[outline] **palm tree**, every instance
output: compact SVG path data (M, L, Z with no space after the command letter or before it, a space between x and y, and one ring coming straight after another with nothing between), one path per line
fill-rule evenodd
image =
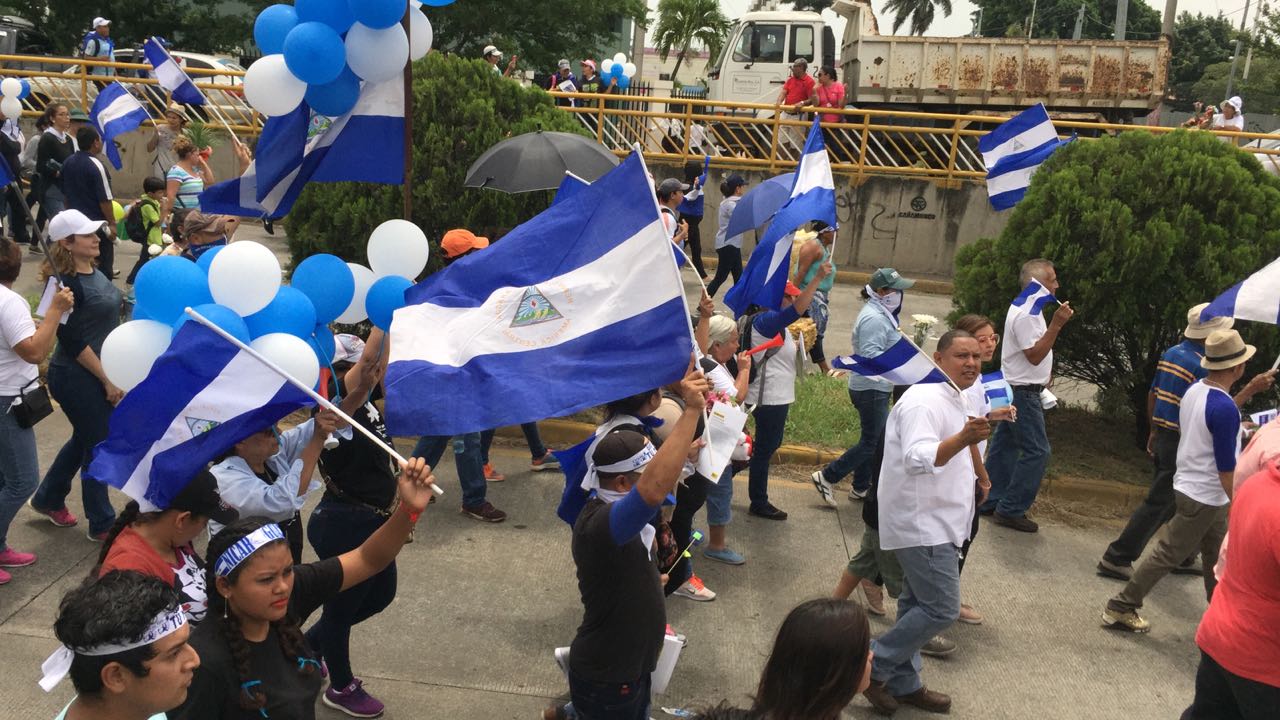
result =
M910 35L923 35L931 25L935 17L935 6L941 7L945 16L949 16L953 10L951 0L887 0L884 8L886 12L894 12L893 32L897 32L902 25L910 18Z
M718 0L660 0L658 7L658 19L655 31L655 43L664 62L673 51L677 54L677 61L672 76L674 84L681 66L695 42L705 47L713 58L718 57L732 24L720 9Z

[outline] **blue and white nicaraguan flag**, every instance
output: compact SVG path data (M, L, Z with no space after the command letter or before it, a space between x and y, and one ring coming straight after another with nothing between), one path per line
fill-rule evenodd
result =
M1041 313L1046 305L1050 303L1058 303L1056 297L1037 281L1033 279L1011 303L1010 312L1021 312L1033 316Z
M280 218L289 211L307 182L360 182L400 184L404 181L404 101L402 80L398 79L381 83L364 83L358 100L351 112L335 119L319 133L310 134L312 112L305 101L290 114L268 118L257 146L256 158L245 173L237 178L214 185L200 194L201 209L207 212L252 217Z
M1032 176L1043 162L1058 149L1069 142L1060 140L1043 104L1037 104L1005 122L979 140L979 149L987 169L987 184L991 205L999 211L1012 207L1024 197Z
M160 86L169 92L174 101L189 105L201 105L206 103L206 99L178 63L155 37L151 37L145 42L143 50L146 60L153 68L152 73Z
M641 156L633 155L608 174L520 226L487 249L459 260L405 292L407 306L395 312L391 331L392 343L386 382L388 429L395 435L452 435L565 415L681 379L690 361L692 346L682 281L675 265Z
M109 437L95 448L88 474L95 479L119 489L140 504L143 513L165 509L191 478L245 437L260 431L295 410L313 404L311 399L261 362L197 322L186 322L143 382L128 392L111 415Z
M752 305L779 310L790 269L791 243L788 236L799 227L809 221L820 220L832 226L836 224L835 192L830 163L817 119L814 119L796 173L789 200L775 214L759 244L753 249L744 272L725 297L725 303L740 317Z
M1280 259L1277 259L1214 299L1201 314L1201 320L1206 321L1216 317L1228 316L1233 318L1274 324L1280 324Z
M981 381L983 385L985 396L992 409L998 409L1012 405L1012 390L1000 370L981 375Z
M873 358L867 358L856 354L834 358L831 363L833 367L847 370L871 378L882 378L896 385L910 385L926 383L949 382L948 378L913 344L904 335L895 344L882 353Z
M133 131L150 119L150 115L142 104L119 82L114 82L99 91L91 110L90 120L98 128L103 140L104 150L115 169L121 169L122 162L114 142L115 137Z

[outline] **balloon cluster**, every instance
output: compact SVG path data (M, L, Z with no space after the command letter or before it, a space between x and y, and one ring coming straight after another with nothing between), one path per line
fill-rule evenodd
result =
M630 86L631 80L638 70L634 63L628 62L624 53L619 52L611 59L606 59L602 61L600 69L601 76L604 81L611 83L616 80L618 88L625 90Z
M345 114L353 108L359 96L360 81L382 82L400 75L407 62L427 55L433 43L433 28L417 1L408 12L410 31L407 35L401 23L406 11L404 0L296 0L294 5L272 4L259 13L254 24L254 40L265 55L250 66L244 78L244 96L255 109L268 117L291 113L304 100L318 114L333 117Z
M355 324L369 318L377 327L388 330L393 312L405 305L404 293L425 267L430 253L426 236L416 225L404 220L388 220L373 231L366 248L372 269L328 254L311 255L296 266L289 285L282 284L282 269L273 252L257 242L241 241L206 251L196 263L177 256L155 257L143 266L136 277L134 319L117 327L105 340L100 357L104 372L114 385L128 391L146 378L156 359L165 352L177 330L192 319L184 311L189 306L229 334L247 344L303 382L315 387L322 367L327 367L334 357L335 341L329 323Z
M23 109L21 101L30 95L31 89L29 81L24 78L6 78L0 81L0 113L6 118L16 120L20 117Z

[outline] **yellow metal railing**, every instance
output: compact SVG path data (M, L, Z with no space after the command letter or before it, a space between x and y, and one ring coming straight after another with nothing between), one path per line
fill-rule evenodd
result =
M156 122L162 122L163 112L170 100L168 93L150 76L152 68L149 64L110 62L81 58L66 58L20 55L0 55L0 74L27 79L31 86L31 93L23 102L25 116L39 116L49 104L61 103L88 112L96 98L101 83L118 81L126 86L143 104ZM242 90L243 72L226 69L183 68L208 100L206 106L188 106L187 114L216 126L221 126L220 114L237 134L254 135L261 130L261 117L245 101ZM110 68L112 75L93 74L93 69Z
M622 156L638 145L649 158L678 162L699 161L709 154L717 166L780 172L796 167L811 120L783 114L787 107L756 103L731 103L702 99L552 92L554 98L575 100L576 106L561 108L572 113L607 147ZM841 115L841 123L822 123L834 173L861 178L871 173L949 181L982 181L987 173L976 144L995 125L1005 122L1009 117L882 110L821 108L823 114ZM1064 137L1076 132L1083 139L1124 132L1141 131L1168 133L1178 128L1061 120L1053 124ZM1261 139L1276 141L1276 134L1212 131L1242 146ZM1280 171L1280 150L1245 146L1246 151L1268 155Z

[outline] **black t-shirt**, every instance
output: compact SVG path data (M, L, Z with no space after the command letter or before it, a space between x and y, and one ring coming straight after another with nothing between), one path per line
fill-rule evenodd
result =
M189 642L199 655L201 662L195 673L184 705L168 713L169 720L260 720L264 716L257 710L246 710L239 703L242 681L223 633L222 618L211 613L207 619L193 630ZM323 683L319 672L300 673L298 658L284 656L276 631L272 628L263 642L250 642L250 680L261 681L253 688L264 693L267 699L266 712L270 720L315 720L315 703ZM343 570L337 557L294 567L294 583L288 610L301 624L318 608L339 594L343 580Z
M339 439L339 444L335 449L322 451L319 462L323 477L338 488L336 494L330 487L325 494L326 499L347 502L354 501L387 510L394 501L397 491L396 470L389 456L363 434L353 430L351 440ZM372 402L368 402L352 416L360 425L371 430L389 445L393 443L386 430L384 418Z
M584 507L573 528L572 549L584 611L583 621L571 646L570 665L574 673L590 681L602 683L627 683L653 671L663 645L666 622L664 594L659 571L638 535L621 546L614 544L609 525L610 505L594 497Z

